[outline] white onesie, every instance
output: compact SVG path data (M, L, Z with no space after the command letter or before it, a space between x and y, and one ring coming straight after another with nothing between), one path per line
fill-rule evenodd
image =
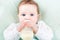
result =
M38 40L52 40L53 36L53 32L51 28L46 24L45 23L45 22L41 20L39 21L38 22L37 27L38 25L38 30L36 34L34 35L36 36L40 39ZM4 31L3 33L4 37L5 40L19 40L20 36L19 37L20 34L18 33L21 33L17 31L17 26L18 28L19 23L15 24L17 23L13 23L7 27Z

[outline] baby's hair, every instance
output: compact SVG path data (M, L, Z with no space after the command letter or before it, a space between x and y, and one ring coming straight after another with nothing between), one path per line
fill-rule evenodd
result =
M18 11L19 13L19 9L20 5L29 4L35 5L37 7L37 11L39 15L39 7L37 3L35 1L31 0L23 0L19 3L18 7Z
M31 2L33 0L21 0L23 1L27 3L27 2Z

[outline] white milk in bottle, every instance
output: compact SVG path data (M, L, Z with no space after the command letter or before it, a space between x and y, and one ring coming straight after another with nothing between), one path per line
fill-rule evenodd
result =
M25 27L20 33L20 37L24 40L33 40L33 34L34 36L32 29L27 27Z

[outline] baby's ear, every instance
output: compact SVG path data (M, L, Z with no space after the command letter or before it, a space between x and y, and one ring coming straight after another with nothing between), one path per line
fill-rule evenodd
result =
M19 14L17 14L17 17L19 17Z
M40 18L40 14L38 14L38 18Z
M40 14L39 13L38 16L38 22L41 18Z

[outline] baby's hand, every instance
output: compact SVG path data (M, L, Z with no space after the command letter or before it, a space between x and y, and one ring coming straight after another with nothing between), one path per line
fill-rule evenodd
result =
M34 33L36 33L38 29L36 24L34 24L31 22L26 22L26 26L32 29Z
M29 21L26 21L22 23L21 24L17 29L19 32L25 27L28 27L32 29L34 33L36 33L38 29L36 24L33 24L33 23Z
M19 26L18 28L17 26L17 29L19 32L25 27L26 23L27 22L22 22Z

